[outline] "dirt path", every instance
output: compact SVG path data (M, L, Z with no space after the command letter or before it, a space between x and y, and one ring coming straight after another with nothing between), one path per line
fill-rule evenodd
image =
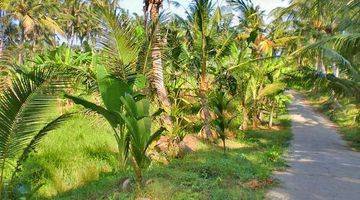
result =
M282 200L288 199L295 200L360 200L360 153L352 151L347 148L345 143L337 133L332 123L306 105L300 95L294 92L289 92L295 97L289 108L292 120L292 129L294 136L291 146L288 158L290 167L284 172L276 172L275 177L281 181L280 186L270 191L267 195L267 199Z

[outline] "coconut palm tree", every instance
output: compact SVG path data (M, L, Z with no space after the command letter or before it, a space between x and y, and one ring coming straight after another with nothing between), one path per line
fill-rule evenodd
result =
M11 26L18 26L18 29L13 29L9 34L11 43L14 43L19 51L18 54L18 60L19 64L24 63L25 44L30 46L30 51L34 52L38 45L42 45L44 41L54 46L56 43L55 38L57 34L62 35L64 34L62 30L58 24L54 19L54 14L56 14L57 4L53 2L31 1L22 0L18 1L9 0L4 3L3 8L6 13L5 17L9 19L6 25ZM20 22L16 24L12 23L14 20Z
M67 0L60 3L59 8L59 17L58 21L60 22L61 27L64 32L69 44L72 45L81 45L85 41L89 42L93 40L98 35L100 26L98 21L94 15L95 10L93 5L92 5L91 1L73 0Z
M360 79L360 73L358 60L359 50L359 28L358 24L359 20L359 2L355 1L333 1L315 0L309 1L297 0L293 0L287 8L277 9L278 17L282 18L283 23L291 25L290 30L296 30L303 39L301 40L302 46L299 46L297 50L293 52L291 56L311 60L316 60L314 65L317 70L317 76L318 80L313 79L314 75L308 74L308 78L313 81L314 88L324 90L328 90L332 96L340 96L344 95L351 96L356 96L357 92L351 91L357 91L359 87L357 83ZM327 77L325 76L332 70L333 76ZM297 23L290 23L296 21Z
M198 81L198 95L200 99L201 107L200 113L204 123L203 129L200 134L203 138L212 139L214 136L211 130L211 115L207 96L209 91L208 74L208 65L211 58L215 56L215 50L213 42L217 33L217 19L214 13L214 5L211 0L195 0L190 7L190 12L188 12L187 21L183 21L186 32L186 49L184 53L188 56L188 65L196 72L195 74Z
M162 53L161 54L163 40L162 39L159 31L159 15L160 9L163 4L163 0L144 0L144 4L145 26L147 23L147 13L150 13L150 18L153 26L155 26L154 32L152 40L153 40L152 45L152 51L151 55L152 59L152 74L151 81L157 93L157 96L162 105L166 110L170 111L171 103L168 97L168 94L164 82L163 66ZM166 123L170 125L172 123L170 118L166 116Z

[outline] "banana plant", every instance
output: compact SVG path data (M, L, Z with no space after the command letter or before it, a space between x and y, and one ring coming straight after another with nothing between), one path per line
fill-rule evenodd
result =
M62 73L65 75L74 79L71 89L78 88L80 84L86 86L87 92L96 90L96 79L92 63L93 54L92 50L89 46L85 46L85 50L74 50L70 48L63 44L63 45L36 55L34 56L33 63L37 66L45 69L52 68L56 68L57 71Z
M129 135L130 143L130 150L132 158L132 163L135 174L137 184L140 188L142 184L142 171L148 167L150 163L150 160L146 153L148 148L154 140L158 138L165 129L162 127L158 129L155 133L151 134L152 128L152 117L159 113L157 112L152 116L150 114L150 104L149 100L145 99L137 99L129 94L125 94L121 99L125 112L120 114L123 121L127 129L127 135Z

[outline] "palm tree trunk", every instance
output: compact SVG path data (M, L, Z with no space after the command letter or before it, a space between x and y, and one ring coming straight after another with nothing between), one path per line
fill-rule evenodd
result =
M321 63L320 67L321 65L321 70L322 74L326 76L327 73L327 69L325 65L324 64L323 57L321 57L321 62L319 63Z
M320 67L321 69L320 64L320 55L319 53L316 57L316 61L315 66L316 66L316 70L319 74L321 71Z
M243 112L243 116L242 127L241 125L242 129L243 130L247 130L248 128L248 111L246 107L246 105L243 101L242 104L243 110L242 114Z
M153 43L152 52L151 57L152 55L152 82L153 86L156 90L158 98L162 105L165 110L169 110L171 106L171 103L168 97L168 94L164 84L163 67L162 59L161 54L161 37L159 33L159 28L158 24L159 18L159 9L162 3L162 1L160 0L150 4L150 15L152 22L156 24L155 31L155 37ZM171 126L172 124L171 118L169 116L165 117L165 123Z
M211 117L209 107L208 108L207 95L208 87L207 78L206 73L207 75L207 67L206 44L206 40L205 35L206 34L202 33L202 44L201 65L201 70L200 85L199 83L200 89L200 97L202 109L202 114L204 122L203 132L199 134L206 139L213 139L213 135L212 134L210 125L211 121Z
M204 125L201 134L200 132L200 136L206 139L210 139L213 137L212 134L210 126L211 116L208 106L207 97L207 89L206 74L202 73L200 83L200 92L201 110L201 115L204 121Z
M0 30L0 58L1 58L4 46L4 35L5 35L3 30ZM4 11L0 9L0 17L1 19L4 15Z
M135 179L138 189L141 189L143 185L142 169L140 168L134 158L133 159L133 163L132 161L134 171L135 173Z
M338 78L339 76L339 69L336 63L333 63L332 67L333 71L333 75Z
M297 63L298 67L301 67L302 66L301 62L301 58L300 55L297 59Z
M224 139L222 140L223 146L223 153L226 154L226 140Z
M4 36L0 35L0 58L1 58L4 46L3 37Z
M262 110L260 110L259 113L258 117L259 121L259 122L263 122L263 116L264 114Z
M258 113L256 100L253 101L253 106L252 121L252 128L255 129L258 127Z
M23 53L25 49L24 45L25 43L25 35L24 28L21 28L20 35L20 41L18 47L19 49L20 47L18 57L18 64L20 65L24 64L24 57Z
M337 99L335 95L335 91L333 89L331 92L331 97L330 101L333 101L335 106L335 108L341 108L341 105ZM332 66L333 74L336 78L339 78L339 69L336 63L334 62Z
M3 159L3 163L1 167L0 180L0 199L2 199L2 195L4 192L4 179L5 181L4 177L5 173L4 175L5 167L5 161L6 161L4 157Z
M269 126L271 129L273 125L273 121L275 106L274 102L271 106L271 109L269 119Z
M252 128L255 129L257 128L257 116L256 112L253 113L252 122Z
M327 70L324 64L323 59L323 52L321 52L323 51L319 52L316 58L316 66L317 70L322 76L326 76L327 72Z

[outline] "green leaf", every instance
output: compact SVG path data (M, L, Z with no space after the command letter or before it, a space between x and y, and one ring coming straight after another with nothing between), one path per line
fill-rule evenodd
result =
M118 115L114 112L108 110L103 107L97 105L84 99L66 94L64 96L67 98L72 100L76 104L82 105L84 107L103 116L110 124L112 127L116 127L120 124L120 120Z
M151 144L153 142L159 137L160 137L160 136L166 129L163 127L160 128L148 138L145 149L144 150L145 153L147 149Z
M122 105L121 98L123 96L131 91L129 85L125 82L123 81L110 76L103 65L98 65L96 69L99 88L102 98L104 104L107 109L116 112L120 112L120 109Z
M34 77L30 77L25 74L17 74L9 85L0 95L0 162L1 170L3 170L11 164L10 170L14 170L14 166L12 161L17 161L24 151L29 145L35 147L37 143L36 134L40 132L43 133L42 128L48 124L51 117L54 117L56 110L57 95L55 95L58 89L63 88L62 82L54 80L50 82L43 79L43 77L37 77L38 73L33 73ZM19 160L25 160L27 156L25 155L23 159ZM4 182L0 182L1 186ZM2 181L6 181L4 178Z
M124 96L120 98L121 101L124 106L124 107L127 112L127 114L135 118L137 117L137 112L136 103L133 97L129 94L125 94Z
M140 90L144 89L146 87L147 83L147 77L145 75L141 74L138 74L136 78L134 84L135 89Z
M143 99L136 102L136 107L137 117L140 118L144 117L149 116L149 113L150 103L147 99Z

